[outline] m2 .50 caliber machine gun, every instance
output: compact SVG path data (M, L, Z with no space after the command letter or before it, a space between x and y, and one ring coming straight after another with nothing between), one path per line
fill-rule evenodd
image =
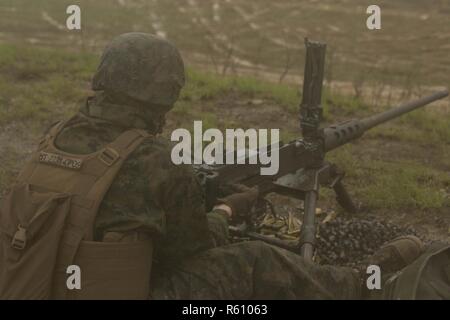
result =
M220 194L221 186L236 183L245 185L249 187L258 186L261 197L272 192L297 198L304 201L304 209L303 220L298 244L293 246L281 240L267 237L251 231L245 231L231 227L233 231L250 238L262 240L299 253L306 259L312 260L314 254L315 238L316 234L315 223L316 204L320 186L326 186L332 188L336 195L336 200L343 209L350 213L357 212L356 208L342 183L344 173L335 166L325 160L326 153L362 136L367 130L445 97L449 94L448 90L443 90L417 100L406 103L384 112L362 119L353 119L321 129L322 112L321 101L325 59L326 45L318 42L312 42L305 39L306 57L304 76L302 100L300 106L300 126L303 137L285 144L280 143L277 147L279 154L279 170L277 174L268 176L260 175L261 164L251 164L250 158L259 155L248 155L245 164L203 165L196 166L197 174L205 186L207 207L211 208ZM268 154L273 151L273 147L267 150Z

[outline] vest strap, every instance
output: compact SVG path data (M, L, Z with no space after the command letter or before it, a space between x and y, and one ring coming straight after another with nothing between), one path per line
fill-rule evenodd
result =
M62 236L56 267L58 274L55 279L55 283L59 283L64 280L59 278L62 270L73 263L77 256L78 250L82 241L92 241L94 234L94 224L101 202L123 164L128 157L150 134L143 130L132 129L122 133L113 141L97 152L86 155L78 155L83 162L80 170L72 170L70 177L74 189L72 196L73 201L68 221ZM48 166L49 174L55 174L59 171L51 172L51 170L71 170L67 168L55 167L45 163L40 163L38 159L41 152L49 152L58 154L58 150L54 145L54 140L64 127L65 123L61 121L52 127L46 136L40 148L33 156L34 160L28 165L33 168L25 180L30 179L36 170L43 170L44 166ZM55 287L53 295L59 298L70 298L70 293L65 287ZM71 193L69 189L64 191Z

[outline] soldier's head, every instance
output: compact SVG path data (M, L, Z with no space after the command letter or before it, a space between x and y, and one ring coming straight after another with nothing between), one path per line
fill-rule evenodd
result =
M133 32L120 35L109 44L104 51L96 73L93 78L92 87L93 91L101 91L118 103L131 106L140 106L153 114L156 119L161 117L163 122L165 113L171 109L178 98L181 89L185 82L185 77L183 60L175 46L168 41L150 34Z

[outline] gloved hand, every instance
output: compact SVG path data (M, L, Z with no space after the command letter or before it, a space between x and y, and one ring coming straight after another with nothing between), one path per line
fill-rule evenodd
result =
M241 219L247 217L251 211L256 202L259 195L259 192L257 187L250 188L244 185L235 184L231 186L234 191L235 192L217 200L217 204L224 204L230 207L232 212L232 219Z

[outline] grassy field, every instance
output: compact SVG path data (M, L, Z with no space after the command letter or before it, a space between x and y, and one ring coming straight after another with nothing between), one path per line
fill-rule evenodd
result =
M354 196L362 205L364 214L373 213L407 224L417 225L442 236L446 234L450 216L450 153L450 122L449 113L430 106L368 132L365 137L330 154L328 158L347 170L346 183ZM58 49L39 48L2 44L0 50L0 187L3 191L17 173L21 165L33 148L41 132L55 121L74 113L90 93L89 86L90 76L94 72L98 56L87 53L81 54ZM281 136L285 142L299 136L297 113L297 107L300 99L297 88L293 86L276 84L249 77L220 76L189 69L187 85L183 91L181 98L169 116L165 135L169 136L171 130L180 127L191 129L193 120L203 119L205 127L281 128ZM373 108L357 99L324 92L325 121L331 123L354 117L363 117L377 111L382 111L384 107ZM322 206L335 208L332 195L325 190L322 195Z
M407 92L420 89L418 85L431 85L448 86L450 70L449 58L450 46L450 0L377 0L382 12L382 30L370 31L366 28L366 7L373 3L368 0L285 0L281 1L259 0L173 0L169 1L151 0L0 0L0 40L55 47L59 46L82 52L100 50L111 37L124 32L135 31L151 32L168 38L176 43L190 63L214 70L218 73L242 73L263 74L267 72L277 80L286 72L290 75L301 75L304 61L303 37L325 41L329 44L327 74L328 80L355 83L394 85ZM78 4L82 11L82 31L68 31L65 27L67 5Z
M450 86L450 0L381 0L377 2L382 10L382 30L369 32L365 26L366 8L371 2L364 0L277 1L261 0L176 0L172 1L116 0L0 0L0 192L8 186L33 148L42 131L55 121L73 114L90 94L89 86L101 49L113 36L130 31L152 32L170 39L180 48L188 66L188 81L181 98L169 116L166 137L174 128L183 127L191 129L193 120L203 119L205 127L280 128L283 142L299 137L298 112L298 82L301 77L304 59L303 38L319 39L328 42L326 77L326 89L323 96L325 122L329 124L356 117L363 117L386 109L388 104L422 95L436 86ZM434 106L419 110L370 131L361 139L329 154L329 158L347 171L346 183L355 199L362 204L363 215L372 214L406 225L412 225L434 236L448 238L450 217L450 102L448 98ZM70 4L79 4L82 10L82 31L69 31L65 28L66 8ZM335 208L333 196L324 189L320 206Z

